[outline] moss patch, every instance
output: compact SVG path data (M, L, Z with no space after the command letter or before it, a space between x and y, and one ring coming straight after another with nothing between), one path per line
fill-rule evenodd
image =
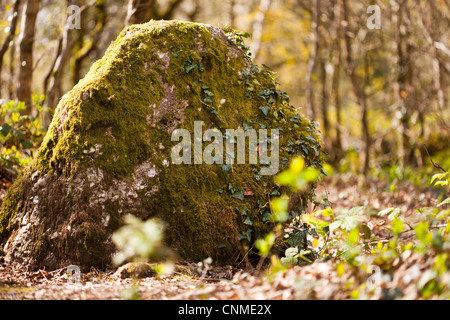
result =
M199 260L210 256L217 262L233 263L239 258L241 243L252 243L271 228L266 205L269 197L284 192L273 183L273 176L260 176L261 165L171 164L171 148L177 143L170 140L174 129L182 128L194 133L194 121L204 121L203 131L217 127L222 133L227 129L280 129L280 171L295 156L304 157L308 166L320 167L322 162L318 132L313 123L303 118L290 104L288 96L279 89L270 70L253 66L240 34L208 25L176 21L153 21L125 29L108 49L104 57L93 65L86 77L61 99L51 125L37 156L21 178L17 179L4 201L0 217L0 240L8 242L7 257L41 266L58 267L71 263L88 267L92 265L106 267L114 250L109 237L120 225L122 215L132 213L142 218L159 217L167 223L166 241L184 258ZM293 210L299 214L313 192L313 186Z

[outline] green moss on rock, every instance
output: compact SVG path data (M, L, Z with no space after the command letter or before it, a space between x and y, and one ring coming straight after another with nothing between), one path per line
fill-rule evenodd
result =
M280 129L280 170L295 156L304 157L308 166L321 167L320 140L314 124L300 116L290 104L287 95L278 88L271 72L253 65L242 44L242 37L234 32L209 25L177 21L153 21L125 29L108 49L104 57L93 65L86 77L61 99L48 132L36 158L9 190L0 214L0 240L4 242L7 259L53 268L73 263L87 268L91 266L104 267L110 262L114 248L110 240L111 233L121 225L121 216L131 213L143 219L158 217L167 223L166 240L182 257L198 261L210 256L217 262L234 263L239 257L242 242L252 242L272 228L263 205L277 188L271 176L259 176L260 165L235 165L225 168L219 165L195 164L171 165L172 132L179 127L194 133L194 121L204 121L203 130L216 128L223 132L228 128ZM313 192L313 186L294 209L299 212Z

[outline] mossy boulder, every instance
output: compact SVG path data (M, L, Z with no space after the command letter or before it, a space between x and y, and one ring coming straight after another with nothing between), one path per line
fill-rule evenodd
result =
M61 99L37 156L11 187L3 203L0 215L0 240L7 260L52 269L74 264L83 268L108 266L115 249L111 241L111 234L120 227L124 215L131 214L143 219L158 217L166 223L165 241L183 258L199 261L210 256L215 262L234 263L242 256L242 244L250 244L273 228L267 199L283 192L274 182L273 176L259 174L263 164L172 164L171 149L178 143L172 141L172 133L179 127L194 133L194 121L203 121L203 129L275 129L280 130L279 147L280 171L296 156L304 157L307 165L321 168L321 159L319 137L314 123L301 117L290 104L288 96L278 88L270 70L253 65L241 35L233 31L209 25L176 21L153 21L126 28L110 46L102 59L94 63L87 75ZM313 185L291 209L299 214L313 193Z

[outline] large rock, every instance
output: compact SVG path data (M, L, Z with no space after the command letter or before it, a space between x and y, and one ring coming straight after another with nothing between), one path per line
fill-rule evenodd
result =
M308 165L320 167L321 159L318 135L314 124L298 115L289 102L289 97L277 88L271 72L253 65L240 35L214 26L176 21L153 21L125 29L107 51L104 57L93 65L88 73L59 103L48 132L35 159L11 187L3 204L0 216L0 236L6 260L52 269L74 264L83 268L108 266L115 248L111 242L111 235L122 224L122 216L132 214L142 219L158 217L166 223L165 241L182 257L197 261L211 256L215 262L234 263L242 254L242 243L251 243L272 228L267 204L270 194L277 194L272 175L261 175L264 164L176 164L172 162L171 149L180 142L171 141L175 128L188 130L194 135L194 126L203 120L203 130L216 128L225 135L225 129L280 129L279 146L280 171L295 154L305 158ZM294 209L298 211L312 193L312 188Z

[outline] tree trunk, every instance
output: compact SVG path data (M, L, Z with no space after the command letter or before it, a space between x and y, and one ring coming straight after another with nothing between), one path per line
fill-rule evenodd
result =
M99 42L102 35L103 29L106 23L107 15L106 10L106 6L102 0L98 0L95 5L94 12L95 20L96 24L93 30L86 34L85 29L79 30L79 35L75 45L75 52L72 56L71 62L72 76L72 82L74 86L82 77L82 68L84 60L93 52L97 49L97 45Z
M369 167L370 153L370 145L371 139L368 124L367 114L368 110L367 97L365 92L364 83L361 87L360 80L355 71L355 64L352 56L351 37L348 32L345 31L344 41L345 45L345 50L346 72L349 78L355 95L357 99L357 102L361 109L361 135L363 145L362 147L361 158L362 174L367 175ZM348 21L347 0L341 0L342 18L348 25L349 19Z
M146 22L151 18L152 12L152 8L155 4L156 0L129 0L125 25L128 26L135 24L138 24Z
M235 26L235 21L236 15L235 8L236 4L236 0L231 0L230 2L229 15L229 19L230 27L234 28Z
M407 13L406 6L406 1L398 1L393 8L393 16L395 31L395 41L398 63L398 68L396 91L398 102L398 106L397 111L400 116L399 149L399 153L400 167L409 164L411 145L409 141L410 121L410 113L409 109L413 109L413 93L411 60L409 54L412 48L409 46L408 39L409 28L405 21Z
M334 28L333 38L333 55L332 59L333 67L333 74L331 88L331 93L332 99L335 109L336 122L335 129L335 138L333 142L333 152L331 156L331 160L334 164L338 164L343 155L341 131L342 126L341 117L341 109L340 86L341 64L341 57L340 42L342 38L341 13L340 4L336 1L333 6L333 23L332 27Z
M261 45L261 40L264 22L266 14L271 4L271 0L260 0L258 11L255 16L252 29L252 39L251 48L253 60L258 56Z
M336 165L341 158L343 154L342 145L341 129L342 125L341 116L341 109L340 86L340 58L341 54L340 50L335 50L333 59L334 71L332 81L332 93L335 110L336 121L335 130L335 139L333 145L333 161Z
M16 79L15 74L15 57L16 45L15 41L12 41L12 43L10 51L9 74L8 83L8 90L9 98L10 100L14 100L15 90L14 91L15 79Z
M321 103L321 112L323 128L323 137L326 151L329 153L331 151L332 147L330 135L330 123L328 115L329 99L329 94L327 90L327 77L326 66L326 62L323 57L320 61L321 85L321 94L322 98Z
M306 80L306 85L308 97L307 102L307 107L308 117L312 120L316 119L316 113L314 100L314 96L312 86L312 80L315 68L316 68L318 58L319 46L319 23L320 11L319 0L314 0L314 4L312 10L312 19L313 17L312 25L314 29L314 46L312 55L310 57L308 67L308 72Z
M201 10L201 5L200 0L194 0L193 3L193 9L187 14L188 18L188 20L193 22L197 21L197 18Z
M20 0L16 0L14 4L13 11L12 13L13 17L11 21L9 32L0 48L0 76L1 78L3 66L3 59L6 52L10 46L11 42L13 41L16 30L19 13ZM0 85L0 98L2 95L2 89L3 89L2 85ZM0 83L5 83L0 79Z
M127 16L125 22L125 26L129 26L135 24L139 24L147 22L151 19L161 20L169 20L173 19L175 11L184 0L172 0L170 1L166 10L162 12L159 9L158 0L129 0L128 5L127 12Z
M19 39L19 71L17 85L16 96L19 101L24 101L26 106L26 114L31 114L32 110L31 97L31 91L33 71L33 48L35 37L35 25L37 14L39 10L39 0L27 0L23 8L21 22L21 29Z
M52 69L49 74L50 78L45 80L48 81L48 90L46 90L45 106L51 111L55 109L58 102L60 98L62 81L63 70L68 61L69 57L73 44L71 37L71 31L68 26L66 22L58 45L58 54L56 58L53 63ZM43 121L46 128L51 122L52 115L49 113L45 113ZM75 0L67 0L67 6L75 4Z

